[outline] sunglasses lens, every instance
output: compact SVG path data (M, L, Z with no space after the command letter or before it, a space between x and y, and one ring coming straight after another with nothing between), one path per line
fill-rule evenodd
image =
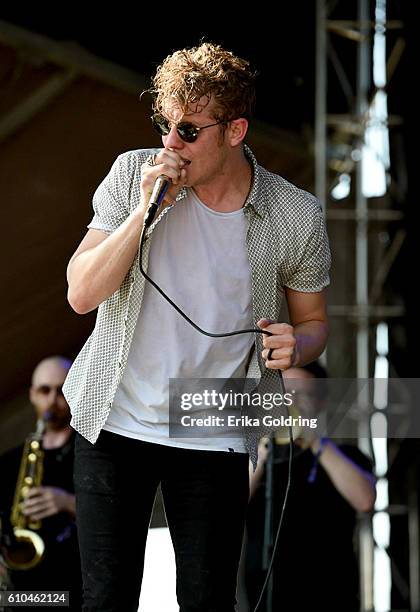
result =
M188 123L184 123L177 126L177 131L179 135L185 142L190 143L194 142L197 139L198 133L195 126Z
M168 134L170 130L168 121L162 116L160 115L153 115L151 118L153 126L160 135L166 135Z
M191 143L195 141L198 136L198 132L196 128L193 124L187 123L182 123L177 126L177 132L180 138L186 142ZM156 114L151 117L153 128L162 136L168 135L171 129L169 123L167 119L161 115Z

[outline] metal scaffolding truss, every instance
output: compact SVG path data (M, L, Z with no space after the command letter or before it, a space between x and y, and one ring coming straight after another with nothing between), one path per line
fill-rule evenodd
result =
M315 141L315 191L324 207L327 220L354 222L356 239L356 287L354 303L332 306L329 313L334 317L347 317L356 318L358 322L357 345L357 377L369 377L370 371L367 331L370 317L383 318L400 317L405 313L400 305L378 304L389 271L403 244L405 235L403 230L397 231L372 279L368 277L368 235L369 223L375 221L400 221L403 217L402 210L392 207L370 208L362 189L362 164L358 155L365 142L365 134L370 122L369 109L373 98L378 89L372 82L372 36L376 23L371 17L369 0L359 0L357 20L331 19L329 14L340 11L340 3L346 11L350 3L317 0L316 94ZM355 184L354 195L349 206L344 208L330 207L332 182L343 172L353 175ZM328 95L331 74L339 84L348 107L345 112L338 113L331 106L335 103ZM343 37L357 45L357 67L355 71L350 54L340 55L334 45L334 38ZM387 65L387 83L393 75L404 48L404 41L400 36L389 54ZM401 125L403 118L396 116L387 116L387 127L392 128ZM402 29L402 21L393 20L385 23L386 30ZM334 158L336 152L343 157ZM392 197L387 193L388 202Z
M350 2L317 0L316 35L315 164L315 191L323 206L328 224L334 223L334 228L345 227L346 245L354 258L344 271L342 257L335 266L335 277L345 276L350 268L355 271L352 295L347 291L345 297L336 291L334 295L335 304L328 308L330 316L348 343L354 342L354 360L349 370L343 372L343 363L335 374L367 379L374 377L375 351L372 337L375 324L382 321L391 324L404 315L404 307L399 303L384 303L384 290L393 264L404 242L405 232L400 223L404 215L398 203L402 200L400 186L391 180L390 167L386 171L386 187L381 197L372 198L367 196L364 184L362 153L367 141L367 134L372 122L371 108L378 92L387 93L388 85L398 66L405 44L401 31L403 24L400 20L378 21L378 4L385 16L386 0ZM375 548L371 519L360 520L361 610L367 611L375 610L374 593L374 566ZM378 86L374 78L373 39L378 30L385 36L387 51L383 85ZM360 423L357 433L360 448L368 454L373 455L369 421ZM351 187L338 205L332 196L333 188L343 176L348 177ZM379 233L384 226L390 226L392 238L380 251L372 236L375 232ZM413 529L417 515L413 509L406 508L412 541L418 542L418 525ZM381 124L388 129L390 134L402 124L402 117L387 115ZM420 610L418 589L413 587L410 596L411 610ZM411 575L418 574L418 549L411 557ZM332 251L344 248L342 242L338 244L334 232L330 232ZM349 321L356 332L352 335L349 331ZM389 515L392 510L388 506L385 510Z

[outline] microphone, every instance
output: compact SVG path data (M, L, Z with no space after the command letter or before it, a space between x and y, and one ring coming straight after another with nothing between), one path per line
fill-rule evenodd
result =
M160 175L156 180L153 189L149 202L148 208L144 220L144 228L147 229L152 223L159 207L162 202L167 191L171 183L170 179L164 175Z

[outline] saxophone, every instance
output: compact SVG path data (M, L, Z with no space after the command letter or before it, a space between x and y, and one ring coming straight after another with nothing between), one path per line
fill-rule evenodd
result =
M24 515L22 511L22 504L31 488L40 486L42 482L44 452L41 445L43 435L45 428L45 423L44 419L38 419L36 431L26 438L18 476L10 518L10 526L12 530L7 542L3 547L3 557L6 564L12 570L26 570L35 567L43 558L45 547L44 542L36 531L40 529L41 521L35 521Z

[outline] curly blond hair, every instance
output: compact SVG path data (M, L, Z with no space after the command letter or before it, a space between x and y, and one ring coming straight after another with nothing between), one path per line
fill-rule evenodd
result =
M175 100L181 111L185 114L193 112L201 112L213 98L215 102L213 113L214 117L217 121L227 121L242 117L249 120L253 113L255 102L255 81L256 73L251 70L249 62L236 56L232 53L215 44L206 42L196 47L179 50L170 55L159 65L152 81L153 86L149 91L154 97L153 107L155 112L163 113L169 100Z

